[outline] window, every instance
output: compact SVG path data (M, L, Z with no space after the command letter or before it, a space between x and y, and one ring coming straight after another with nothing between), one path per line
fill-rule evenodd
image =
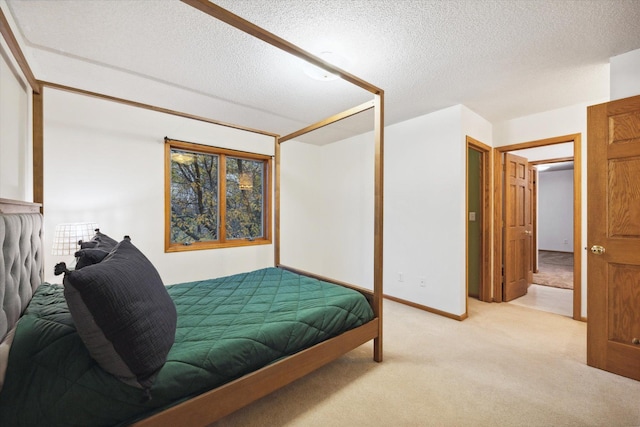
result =
M271 243L270 232L270 180L271 156L243 152L166 139L165 156L166 172L165 205L166 219L165 244L167 252Z

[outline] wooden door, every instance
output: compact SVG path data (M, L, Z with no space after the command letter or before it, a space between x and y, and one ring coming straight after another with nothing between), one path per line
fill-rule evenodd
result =
M635 379L640 381L640 96L588 107L588 249L588 292L587 363L592 366Z
M528 184L527 195L529 206L528 224L529 228L530 252L528 270L528 285L533 284L533 274L537 264L537 229L536 224L537 208L536 210L537 202L537 189L536 185L537 170L534 165L528 164Z
M503 258L504 268L503 301L509 301L522 296L526 294L532 278L531 247L532 229L531 204L532 188L529 176L528 162L526 158L506 153L504 165L505 169L504 220L504 254Z

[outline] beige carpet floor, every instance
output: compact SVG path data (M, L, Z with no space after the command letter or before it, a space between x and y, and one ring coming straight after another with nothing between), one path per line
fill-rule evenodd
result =
M533 283L541 285L555 287L565 289L573 289L573 253L540 250L538 253L538 268L539 272L533 274Z
M371 344L365 345L306 377L219 421L215 426L527 426L640 426L640 382L586 366L586 324L561 316L511 304L489 304L469 299L469 319L459 322L385 300L384 362L377 364L371 360Z

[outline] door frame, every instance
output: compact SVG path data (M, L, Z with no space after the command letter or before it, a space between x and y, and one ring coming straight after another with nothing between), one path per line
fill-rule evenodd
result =
M565 143L573 143L573 159L574 163L573 184L573 246L574 250L573 293L573 319L583 321L587 320L581 316L582 306L582 193L582 150L581 133L573 134L521 143L498 147L494 147L493 153L494 191L494 231L493 298L493 302L502 302L502 286L503 276L502 272L503 258L503 216L502 212L503 192L502 156L505 152L553 145Z
M492 201L491 181L492 171L491 153L493 148L469 136L466 136L467 150L466 158L465 203L466 216L465 225L465 280L466 288L465 301L468 301L468 267L469 263L468 256L468 215L469 211L468 204L468 173L469 169L468 150L471 149L480 153L481 157L481 209L482 224L481 227L481 242L482 254L481 273L478 300L486 302L492 302L491 281L491 245L492 219L491 215Z

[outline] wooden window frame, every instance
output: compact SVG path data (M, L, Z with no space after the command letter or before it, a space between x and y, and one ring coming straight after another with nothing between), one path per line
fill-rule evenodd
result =
M272 204L271 200L272 190L272 156L240 151L165 138L165 252L177 252L210 249L263 245L272 243ZM187 245L171 242L171 149L176 149L219 156L218 178L219 216L219 239L215 241L194 242ZM231 157L263 162L264 166L263 173L263 236L258 238L250 239L226 239L226 157Z

